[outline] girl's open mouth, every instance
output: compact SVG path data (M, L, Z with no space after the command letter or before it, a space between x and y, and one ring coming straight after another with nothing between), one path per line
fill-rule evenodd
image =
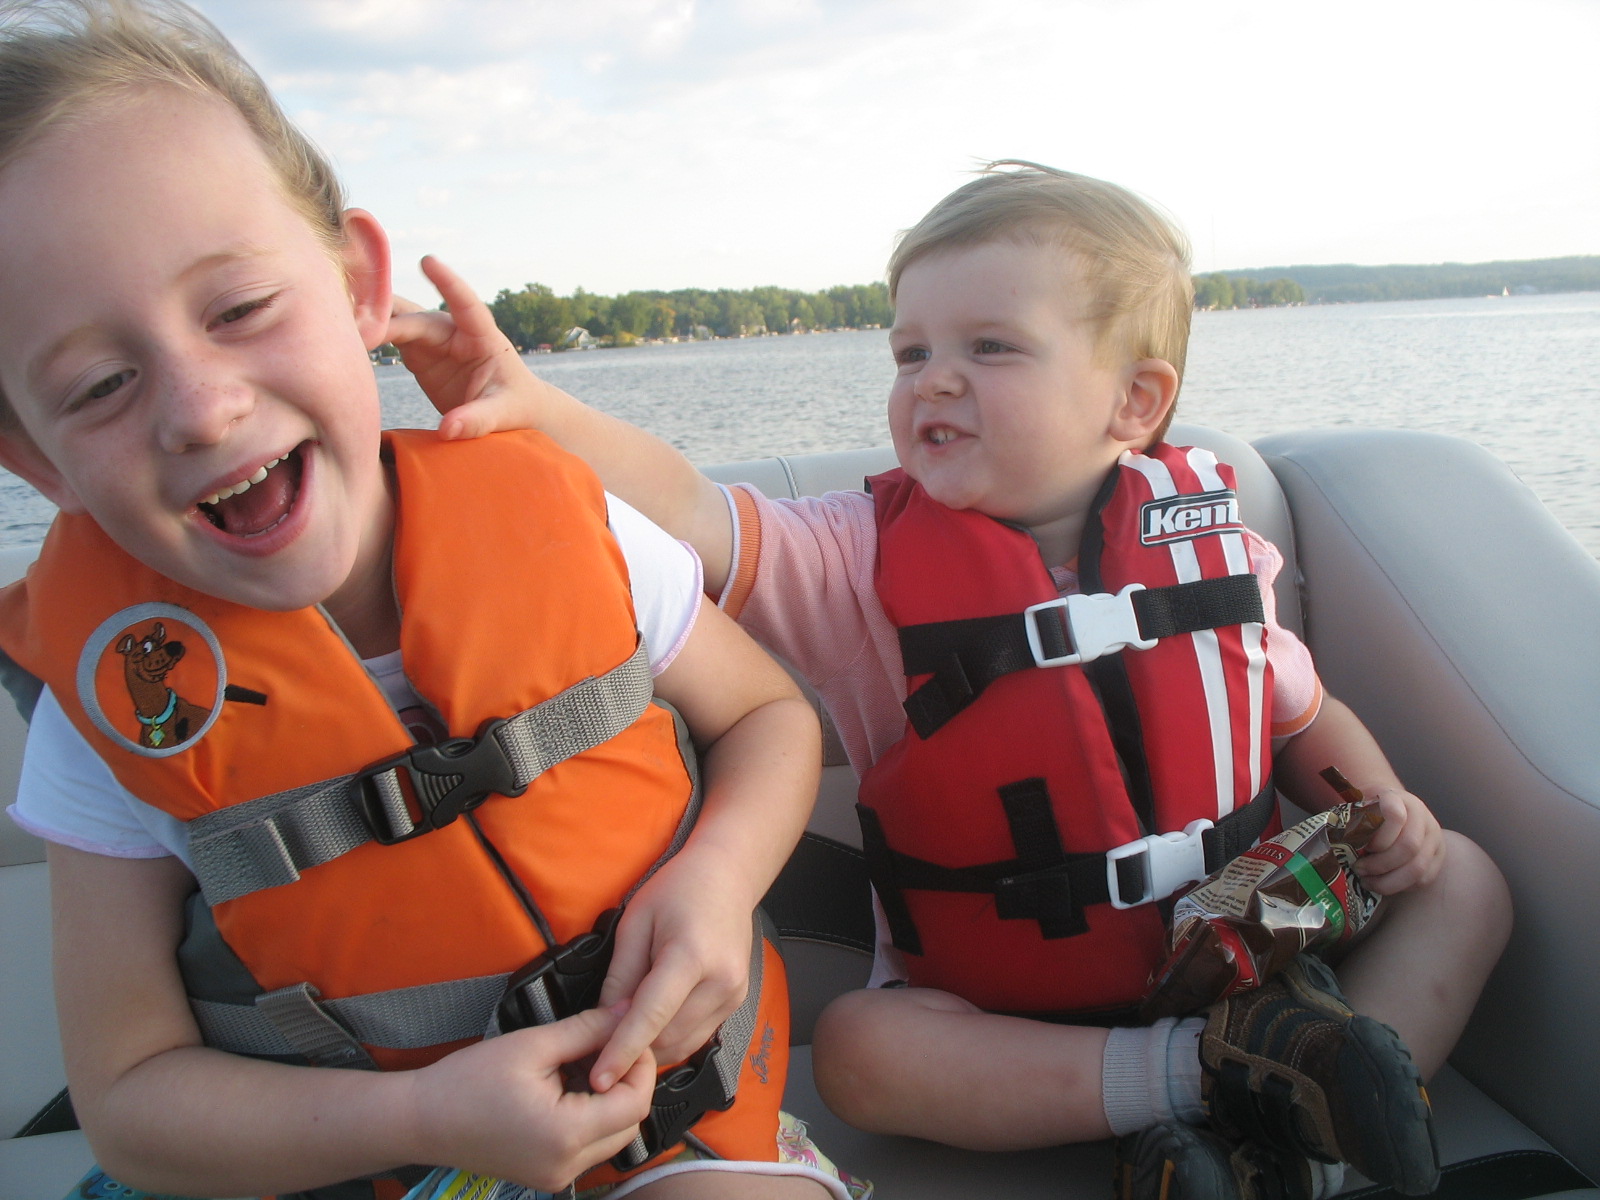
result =
M200 513L215 527L233 536L252 537L268 532L290 513L298 496L303 470L303 444L284 456L266 463L251 477L202 500L197 506Z

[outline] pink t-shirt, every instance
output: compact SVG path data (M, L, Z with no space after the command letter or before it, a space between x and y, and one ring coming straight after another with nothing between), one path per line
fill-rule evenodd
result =
M753 635L792 664L812 685L828 709L850 762L858 777L904 735L907 686L897 635L874 589L877 534L872 497L861 491L832 492L820 497L769 500L747 484L726 491L735 518L734 570L720 602ZM1273 669L1273 735L1284 738L1304 729L1316 715L1323 693L1308 651L1300 640L1277 623L1273 583L1284 562L1275 546L1247 530L1247 545L1252 566L1261 583L1268 631L1268 657ZM1080 591L1075 570L1054 567L1051 574L1064 595Z

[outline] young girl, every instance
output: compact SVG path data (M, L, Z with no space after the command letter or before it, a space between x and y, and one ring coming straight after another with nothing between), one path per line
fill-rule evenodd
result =
M389 336L388 244L370 214L344 208L334 176L219 33L176 3L9 5L0 45L0 460L63 510L29 578L0 597L0 646L43 682L13 817L50 842L56 987L69 1084L86 1133L109 1173L132 1186L199 1196L337 1190L399 1195L419 1164L445 1164L543 1189L647 1196L846 1197L837 1175L779 1114L788 1016L781 963L752 913L805 823L819 759L814 719L783 673L721 614L700 605L697 563L537 434L454 447L427 433L381 437L370 351ZM671 713L651 697L672 702L702 753L703 787L696 784Z

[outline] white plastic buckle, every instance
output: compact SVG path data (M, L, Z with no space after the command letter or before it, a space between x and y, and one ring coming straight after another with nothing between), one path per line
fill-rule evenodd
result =
M1137 615L1131 600L1132 593L1145 589L1142 583L1130 583L1117 593L1074 594L1030 606L1024 610L1024 628L1032 656L1039 667L1065 666L1093 660L1128 647L1143 650L1156 646L1156 639L1140 638ZM1051 609L1062 609L1074 653L1056 657L1046 657L1034 614Z
M1185 826L1182 832L1149 835L1106 852L1107 881L1111 904L1118 909L1126 909L1168 897L1186 884L1206 878L1205 851L1201 834L1215 824L1209 819L1196 819ZM1140 898L1130 901L1122 899L1117 868L1119 860L1143 853L1144 889Z

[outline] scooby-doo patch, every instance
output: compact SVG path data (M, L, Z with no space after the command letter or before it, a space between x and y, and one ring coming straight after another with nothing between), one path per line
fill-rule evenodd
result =
M238 689L229 689L221 646L213 631L192 612L171 604L145 603L122 610L101 624L84 647L77 674L78 697L91 720L105 735L134 753L154 757L170 756L192 745L209 730L225 702ZM243 695L260 703L265 698Z

